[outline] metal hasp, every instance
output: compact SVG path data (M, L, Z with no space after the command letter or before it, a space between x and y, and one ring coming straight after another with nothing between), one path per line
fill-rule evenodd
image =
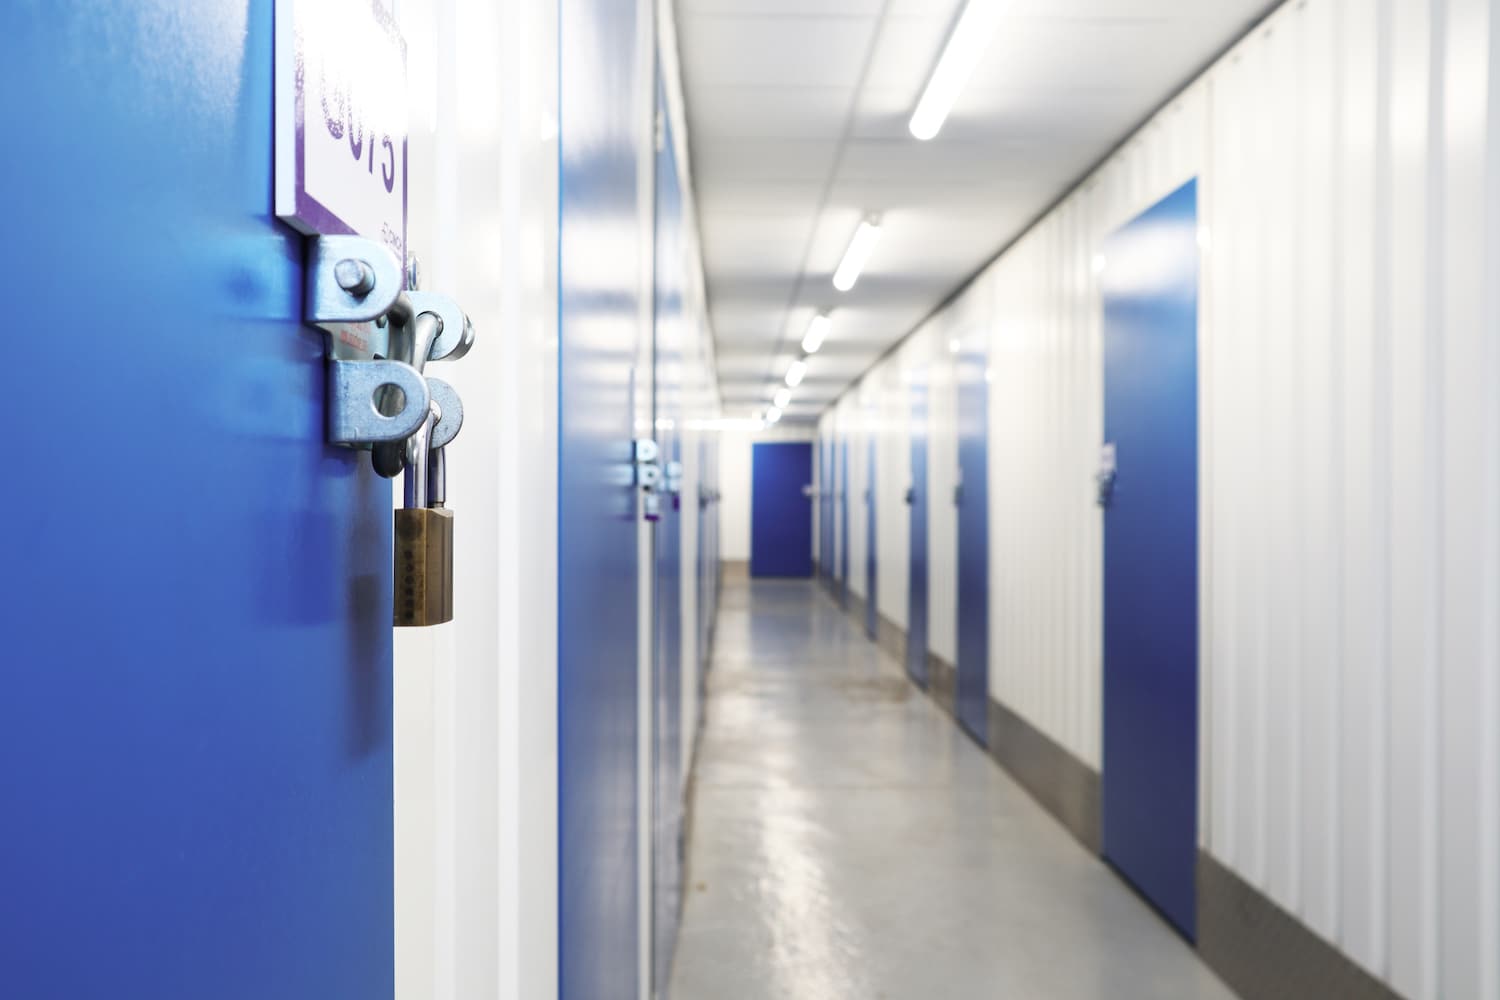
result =
M474 327L452 298L408 288L418 270L413 259L404 266L389 249L374 241L356 236L315 236L308 240L304 319L328 333L329 385L328 441L336 445L373 449L375 471L390 479L404 467L404 443L424 424L433 398L421 376L427 360L461 359L474 343Z
M329 443L350 446L404 442L422 427L432 401L427 381L411 366L395 361L375 361L359 362L330 359L327 368L327 392L328 404L327 435ZM386 415L382 409L393 409L387 403L395 398L403 402L393 415Z
M451 384L424 375L426 362L462 358L472 347L476 334L468 317L451 298L416 289L419 268L414 257L403 263L379 243L353 236L313 237L308 244L305 319L328 332L328 440L334 444L371 449L372 468L385 479L404 473L404 506L394 512L394 626L431 626L453 619L454 518L446 505L446 446L455 439L463 424L463 402Z
M449 297L414 290L400 296L388 318L390 356L411 366L419 372L424 371L426 363L433 360L456 360L466 355L473 344L474 330L466 314ZM389 479L400 473L405 464L401 448L388 444L376 444L372 452L372 464L378 474ZM445 383L441 383L455 401L457 396ZM454 413L461 421L461 408L455 408Z
M425 375L427 361L459 360L474 346L474 326L451 297L417 290L417 258L402 262L381 244L349 235L326 235L308 240L308 283L305 319L329 333L329 443L371 449L371 464L384 479L405 473L405 505L395 513L395 601L391 621L400 628L453 622L453 513L447 509L447 447L463 428L463 401L451 384Z

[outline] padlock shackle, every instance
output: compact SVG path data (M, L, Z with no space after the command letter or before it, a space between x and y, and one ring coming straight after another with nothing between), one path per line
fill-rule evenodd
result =
M425 508L427 504L429 475L430 445L433 429L441 418L441 410L434 401L430 404L428 416L419 429L407 440L404 485L404 506L408 508Z
M445 449L440 447L431 450L429 454L428 486L425 506L432 508L443 508L446 503L446 472Z

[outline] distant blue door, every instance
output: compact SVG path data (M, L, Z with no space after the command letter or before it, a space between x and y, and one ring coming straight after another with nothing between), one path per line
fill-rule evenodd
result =
M838 564L839 594L841 605L847 609L850 590L850 570L849 491L849 443L846 437L837 442L837 454L838 508L837 512L839 548L838 553Z
M988 383L985 374L987 359L982 333L975 333L964 342L956 364L958 384L958 438L960 481L958 496L958 561L959 567L957 618L958 644L957 685L957 716L963 728L982 745L988 745L988 514L987 477Z
M640 276L653 262L633 252L634 238L618 239L622 222L629 228L639 216L638 166L649 132L643 125L634 83L638 69L636 5L605 0L562 0L560 7L560 129L558 603L560 982L561 1000L612 1000L635 997L641 935L639 916L637 696L638 582L637 494L631 480L634 413L633 385L652 376L634 370L640 336Z
M1105 435L1117 469L1112 495L1105 495L1103 835L1105 857L1191 939L1195 933L1195 869L1197 842L1198 667L1197 662L1197 223L1195 182L1188 183L1112 236L1106 245L1104 283Z
M824 437L819 440L820 476L819 481L819 572L826 582L835 578L834 554L836 549L834 519L836 488L834 481L834 445L830 438Z
M752 445L751 543L751 575L757 577L783 577L806 578L811 576L812 510L805 488L811 481L813 444L806 442L763 442Z
M868 434L867 440L865 501L867 505L865 550L865 587L867 599L865 607L865 625L867 634L872 640L878 638L878 612L877 573L878 557L876 467L876 446L874 434Z
M8 195L2 262L13 342L4 398L17 457L8 471L6 570L0 605L0 994L18 1000L148 997L152 1000L316 1000L393 997L391 485L373 475L368 454L325 445L324 333L303 325L303 239L272 219L272 0L76 0L4 6L0 178Z
M682 373L684 340L682 281L685 252L683 233L683 203L670 120L665 113L665 93L658 77L657 99L665 134L656 158L654 389L656 434L665 473L660 517L655 526L655 622L653 816L653 980L658 990L665 992L676 941L682 891L683 816L681 742L682 604L681 600L682 504L687 499L681 496L683 401Z
M914 681L925 688L928 682L928 504L927 481L928 421L928 391L924 374L912 386L911 482L907 494L909 529L909 551L907 672Z

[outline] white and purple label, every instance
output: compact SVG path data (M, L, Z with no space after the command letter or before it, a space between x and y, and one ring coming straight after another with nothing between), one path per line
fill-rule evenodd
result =
M276 215L307 234L355 234L379 241L405 260L407 196L407 47L391 15L378 0L276 0Z

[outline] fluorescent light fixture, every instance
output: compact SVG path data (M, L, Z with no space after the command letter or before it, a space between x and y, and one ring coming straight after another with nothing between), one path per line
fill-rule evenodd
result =
M775 408L784 410L789 404L791 397L791 393L789 389L785 388L781 388L776 393L773 399L773 404Z
M773 407L767 411L766 418L766 424L770 425L776 423L781 419L782 411L780 408Z
M951 34L909 123L909 128L913 136L925 142L937 135L990 43L1000 22L1002 0L968 0Z
M820 313L814 317L808 327L801 344L803 351L808 354L812 354L818 351L825 339L831 324L828 314Z
M797 387L803 380L805 376L807 366L805 361L799 359L791 364L785 376L785 381L787 386L793 388Z
M842 292L847 292L854 287L880 235L881 225L879 216L870 215L861 222L855 232L841 262L838 267L833 278L834 287Z
M962 347L961 341L957 338L952 338L949 342L949 349L950 353L955 354L959 353Z

